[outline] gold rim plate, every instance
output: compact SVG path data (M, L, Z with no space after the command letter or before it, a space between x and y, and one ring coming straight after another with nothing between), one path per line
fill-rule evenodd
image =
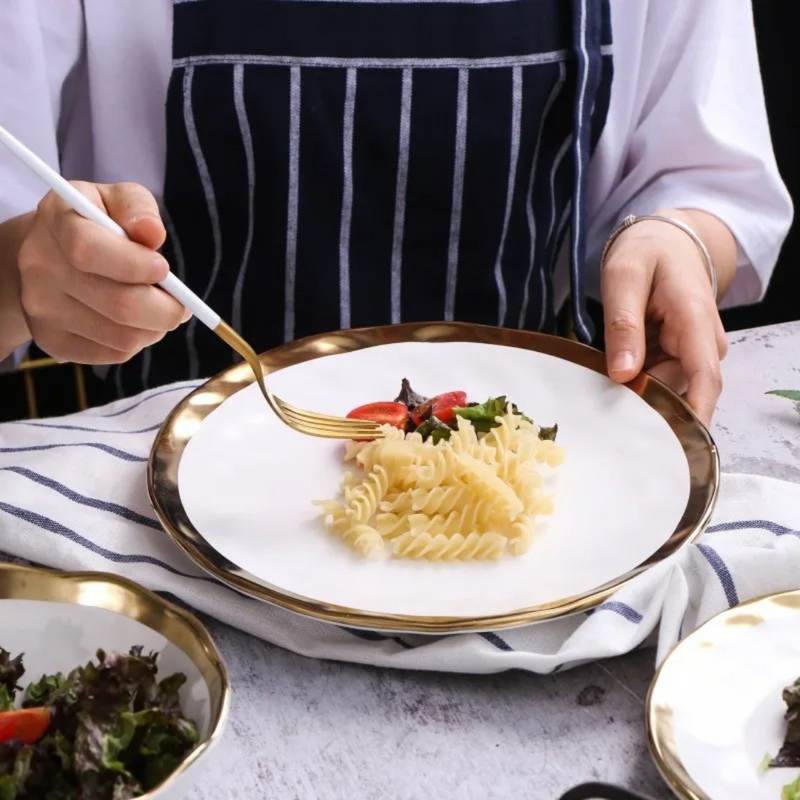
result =
M328 604L290 593L260 579L225 558L209 544L191 522L181 502L178 484L179 463L187 444L204 419L230 397L254 381L252 372L245 362L225 370L188 395L168 416L153 443L148 466L148 487L150 499L159 520L174 542L198 565L227 586L247 595L326 622L372 630L434 634L497 630L555 618L595 607L641 572L667 558L696 539L707 525L717 497L719 478L719 457L711 436L684 401L660 382L643 373L628 386L667 422L685 452L690 476L690 493L682 518L671 536L655 554L629 572L589 593L500 615L470 618L432 617L380 614ZM374 346L410 342L472 342L523 349L550 355L606 375L605 357L601 352L570 340L532 332L460 323L415 323L359 329L311 337L276 348L260 356L265 375L313 359Z
M652 756L661 774L676 795L683 800L717 800L705 792L690 774L680 755L676 741L675 710L690 686L694 693L702 692L702 686L698 686L697 666L710 650L735 637L745 635L757 625L800 613L800 589L765 596L739 604L714 616L680 642L662 662L650 686L646 700L645 717L648 745ZM757 773L758 764L753 764L753 775ZM797 675L787 680L790 684Z
M167 780L151 791L141 796L141 800L165 796L190 768L221 739L230 704L230 683L228 673L218 649L204 627L190 614L131 581L118 576L96 572L62 572L46 569L0 563L0 604L5 600L34 600L94 607L126 616L157 632L185 653L197 668L208 688L210 705L208 731Z

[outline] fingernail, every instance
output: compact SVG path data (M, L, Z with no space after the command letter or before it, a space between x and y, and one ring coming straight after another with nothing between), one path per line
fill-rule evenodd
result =
M153 264L154 275L153 277L155 282L161 282L166 278L169 272L169 266L165 259L161 255L157 255L153 260L152 264Z
M609 371L612 372L627 372L633 369L635 365L635 358L632 352L628 351L620 351L613 356L610 362Z
M145 219L153 219L157 220L159 219L156 215L147 213L145 214L139 214L135 216L131 219L129 224L132 226Z
M185 309L184 314L182 319L182 323L188 322L191 318L192 317L192 313L189 309Z

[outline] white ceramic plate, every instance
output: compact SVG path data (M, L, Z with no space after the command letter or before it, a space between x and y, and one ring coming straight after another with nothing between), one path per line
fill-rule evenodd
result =
M288 366L268 377L271 389L283 399L300 407L341 415L366 402L394 399L404 376L421 393L431 395L459 388L474 400L505 394L542 425L559 424L559 441L568 457L556 475L556 515L541 524L539 535L526 556L489 563L432 563L387 559L363 560L323 528L310 501L335 496L343 474L343 444L299 435L278 422L253 384L220 401L218 378L184 402L166 424L155 446L151 493L163 522L183 547L208 569L210 560L198 557L192 546L202 539L206 554L212 550L222 568L211 570L224 580L238 570L282 597L369 616L403 618L394 628L421 629L413 623L445 618L458 621L512 615L524 609L553 606L617 581L657 552L690 516L697 527L710 511L716 486L715 453L705 431L699 439L706 472L697 476L703 500L690 509L690 470L686 448L673 431L673 423L696 432L702 428L674 395L681 412L674 421L629 388L616 385L598 371L543 352L478 342L414 342L370 347ZM181 513L172 513L163 483L179 438L187 441L176 473ZM535 343L550 338L527 334ZM250 586L231 581L240 589L250 592Z
M181 691L181 705L186 716L197 723L201 744L165 783L144 796L148 800L175 800L187 796L212 747L221 737L227 716L229 690L226 671L213 644L196 620L132 583L115 577L96 574L71 574L0 565L0 646L15 656L23 652L25 673L20 683L24 688L44 674L65 673L96 658L97 650L128 652L132 646L141 645L145 652L158 652L158 677L164 677L177 671L184 673L188 678ZM145 624L136 617L148 619L153 625ZM38 599L34 597L54 597L60 600Z
M771 769L764 773L758 768L766 753L775 756L781 747L786 729L783 717L786 708L780 693L800 676L800 592L788 592L749 602L716 616L678 645L664 662L652 685L647 704L647 719L651 750L662 772L678 796L687 800L780 800L782 787L799 777L800 769Z

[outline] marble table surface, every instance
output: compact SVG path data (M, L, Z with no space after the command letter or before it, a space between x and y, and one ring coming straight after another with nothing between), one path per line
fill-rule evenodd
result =
M512 672L489 677L405 672L308 659L280 649L209 619L203 618L229 666L234 691L229 728L204 779L191 796L195 800L355 800L502 799L557 800L564 791L580 782L599 781L618 783L659 800L672 797L652 763L646 745L643 719L644 701L654 670L654 650L647 650L550 676ZM730 334L731 351L723 367L725 386L713 428L724 471L750 473L800 481L800 415L792 402L764 395L769 388L800 388L800 322Z

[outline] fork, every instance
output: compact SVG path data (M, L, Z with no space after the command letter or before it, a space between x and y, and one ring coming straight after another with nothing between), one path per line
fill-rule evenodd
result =
M194 314L193 315L216 334L248 363L254 374L260 390L269 406L283 423L301 433L323 438L365 440L383 437L379 425L373 422L326 415L296 407L280 399L267 388L261 363L256 353L249 343L171 272L158 285ZM103 211L96 206L60 175L0 125L0 139L18 159L36 174L78 214L97 223L119 237L128 238L123 229Z

